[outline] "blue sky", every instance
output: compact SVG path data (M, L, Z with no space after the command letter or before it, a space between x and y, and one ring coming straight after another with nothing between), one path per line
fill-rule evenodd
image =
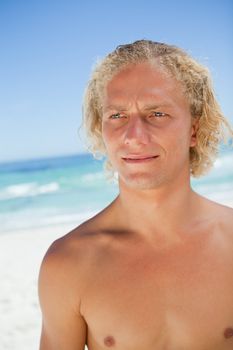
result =
M78 131L81 121L81 108L83 92L92 67L95 62L120 44L131 42L143 38L175 44L187 50L190 54L209 67L212 73L216 92L223 110L230 120L233 121L232 93L233 89L233 2L229 0L215 1L206 0L186 1L127 0L109 1L79 0L73 1L45 0L0 0L0 44L1 50L0 63L0 161L27 159L54 155L75 154L84 151L83 142L78 136Z

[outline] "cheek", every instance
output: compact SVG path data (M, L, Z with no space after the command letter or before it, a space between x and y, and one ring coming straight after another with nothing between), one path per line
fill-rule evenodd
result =
M102 135L103 141L105 145L108 144L108 140L110 139L110 134L108 128L104 122L102 122Z
M167 146L170 150L170 151L173 155L184 154L189 154L189 152L191 141L191 126L182 124L176 126L176 127L171 129L167 135Z
M115 137L114 137L112 129L108 127L109 126L105 123L103 123L102 126L102 136L103 142L108 153L111 152L111 149L114 148L114 143Z

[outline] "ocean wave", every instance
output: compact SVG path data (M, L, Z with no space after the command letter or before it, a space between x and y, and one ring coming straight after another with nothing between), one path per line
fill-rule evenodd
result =
M35 182L30 182L32 183L23 183L15 185L11 185L4 188L0 191L0 200L5 200L17 198L22 198L36 196L53 192L57 192L59 189L59 185L57 182L53 182L45 184L42 185Z

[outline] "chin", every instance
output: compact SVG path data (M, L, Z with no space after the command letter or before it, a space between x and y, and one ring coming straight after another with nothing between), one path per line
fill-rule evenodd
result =
M139 190L150 190L158 188L162 186L167 181L161 176L148 176L148 174L135 174L122 177L124 176L119 176L120 183L124 183L124 186L126 186L132 189Z

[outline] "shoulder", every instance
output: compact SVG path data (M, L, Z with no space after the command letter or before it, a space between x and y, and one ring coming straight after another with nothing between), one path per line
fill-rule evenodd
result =
M207 232L211 232L211 236L226 242L226 244L233 248L233 208L213 201L199 195L198 196L198 217L200 218L200 222L203 223L203 228L206 228Z
M233 208L232 208L228 206L224 205L208 200L206 200L206 209L205 207L208 216L215 225L218 230L223 233L229 233L232 237L233 240Z
M218 203L212 202L210 201L208 205L210 221L211 222L213 223L213 230L218 243L218 248L223 247L226 255L232 257L233 255L233 208Z
M213 217L216 218L217 223L223 227L223 228L228 229L232 232L232 236L233 234L233 208L218 203L212 202L212 209Z
M41 265L39 281L53 280L56 287L56 284L59 289L62 285L66 285L74 283L77 278L77 285L81 288L87 280L91 272L91 269L98 258L103 252L108 244L110 238L98 224L98 220L95 218L90 219L62 237L54 241L49 248L45 255Z
M75 348L73 347L83 349L86 336L86 327L85 320L82 314L81 305L87 283L87 277L91 263L88 263L88 245L82 230L79 227L55 241L50 246L42 262L39 277L39 284L38 288L40 305L42 313L43 324L42 329L41 343L43 348Z
M69 292L71 297L73 291L77 292L77 286L81 290L83 282L83 276L82 278L83 269L82 264L83 266L82 250L73 237L72 239L70 233L53 242L46 252L41 264L39 276L39 295L41 303L45 305L49 302L51 305L51 300L55 301L56 298L61 301L63 295L67 295Z
M232 257L233 255L233 209L229 207L220 205L218 205L216 213L217 223L217 227L219 228L219 232L222 236L231 251Z
M96 261L101 254L99 253L101 245L98 236L98 230L94 230L89 223L84 223L69 233L53 242L46 253L44 257L40 268L38 284L38 289L40 304L44 317L50 319L56 318L58 308L65 319L72 317L73 313L81 312L80 308L86 289L90 285L91 281L95 275L95 271Z
M219 224L224 224L229 225L233 224L233 202L231 203L232 207L225 205L221 204L206 198L198 194L197 196L198 200L198 205L201 217L203 213L204 217L211 219L210 220L215 222Z

